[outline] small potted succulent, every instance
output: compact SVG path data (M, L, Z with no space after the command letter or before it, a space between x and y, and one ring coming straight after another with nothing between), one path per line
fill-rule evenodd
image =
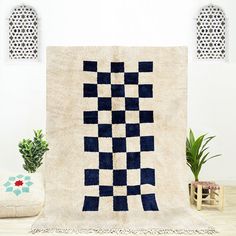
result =
M42 130L38 130L34 131L34 136L33 140L29 139L23 139L19 144L19 150L22 155L22 157L24 160L23 168L29 173L35 173L38 168L42 165L42 161L45 153L49 150L47 141L44 139L44 135L42 134Z
M209 147L207 146L211 140L215 138L215 136L208 136L205 134L198 137L195 137L193 131L190 129L189 135L186 140L186 154L187 164L190 168L194 176L194 181L199 181L199 175L203 165L208 161L212 159L221 155L222 154L219 154L211 156L209 151ZM206 189L203 189L203 197L207 197L207 194L210 192Z

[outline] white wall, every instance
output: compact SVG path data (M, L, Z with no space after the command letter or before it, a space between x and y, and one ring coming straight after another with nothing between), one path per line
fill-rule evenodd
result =
M19 140L24 137L32 136L32 129L45 128L45 88L46 84L45 69L45 49L47 45L119 45L142 46L174 46L185 45L189 47L189 80L188 89L189 99L188 124L198 133L208 132L217 136L212 147L212 152L223 153L222 157L211 161L203 170L201 179L214 179L228 182L236 181L236 173L235 169L236 161L235 141L236 125L236 75L236 16L235 12L236 0L218 0L210 1L222 7L228 17L228 29L229 33L228 48L229 53L227 62L201 62L194 59L195 33L194 19L200 7L210 2L206 0L79 0L26 0L22 2L15 0L0 0L0 169L6 169L20 171L22 163L17 146ZM41 38L41 54L40 62L14 62L7 60L7 20L8 14L13 7L21 3L29 4L37 10L40 18Z

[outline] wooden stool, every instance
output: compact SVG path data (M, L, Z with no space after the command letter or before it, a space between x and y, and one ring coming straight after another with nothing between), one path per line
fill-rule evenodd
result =
M213 182L198 181L196 182L192 182L191 185L191 189L190 200L191 204L195 204L195 202L197 206L197 210L201 210L202 206L210 207L214 207L217 208L222 211L224 207L224 190L223 186L221 186ZM204 193L204 189L206 193Z

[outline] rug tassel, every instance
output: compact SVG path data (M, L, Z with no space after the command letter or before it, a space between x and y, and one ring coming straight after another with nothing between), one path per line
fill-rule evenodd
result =
M195 230L190 230L184 229L186 230L176 229L136 229L138 230L132 229L33 229L29 232L33 234L40 233L54 233L75 234L79 234L84 233L88 234L90 233L105 234L109 233L110 234L155 234L159 235L170 234L191 235L202 234L206 234L210 235L218 233L215 229Z

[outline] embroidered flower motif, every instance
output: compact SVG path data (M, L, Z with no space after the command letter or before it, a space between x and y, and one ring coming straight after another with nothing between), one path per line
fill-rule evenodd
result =
M32 181L31 183L31 178L30 176L19 175L12 177L12 176L8 178L8 181L3 184L6 192L12 192L17 196L18 196L23 193L28 193L30 191L30 187L33 183Z
M15 186L22 186L23 185L23 181L21 180L19 180L15 182Z

